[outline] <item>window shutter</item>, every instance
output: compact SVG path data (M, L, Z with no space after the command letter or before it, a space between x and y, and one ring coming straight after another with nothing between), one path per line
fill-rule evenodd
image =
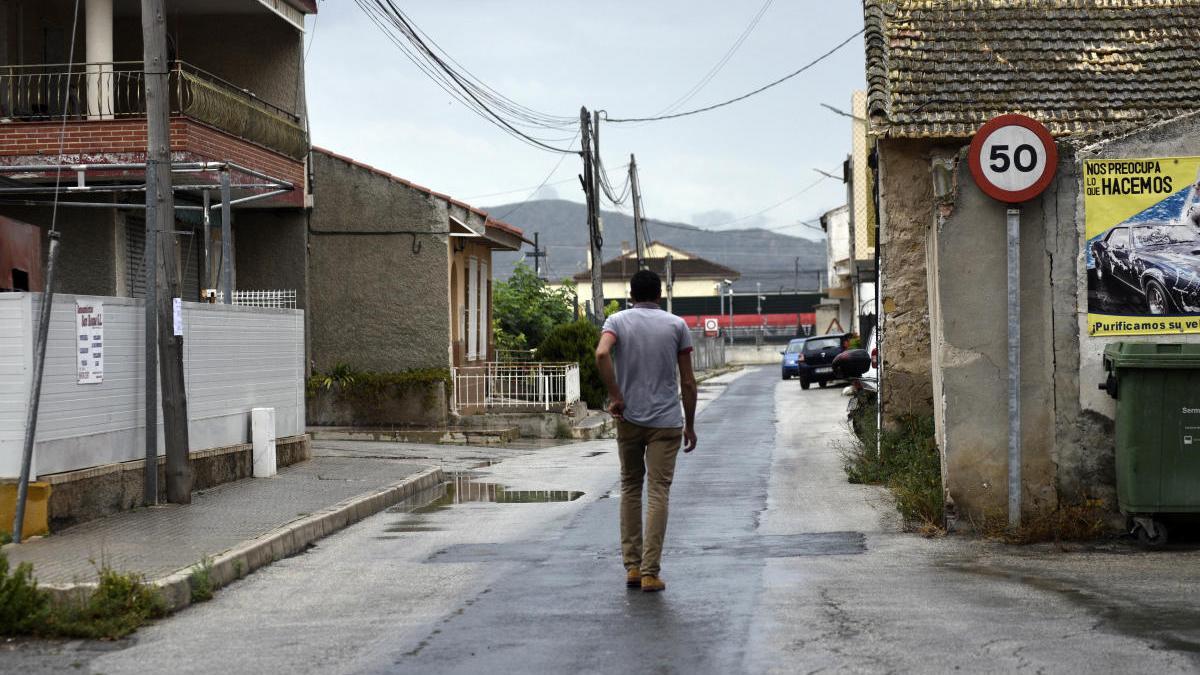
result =
M479 326L478 352L480 360L487 360L488 356L489 312L489 299L488 295L489 267L487 263L481 261L479 271L479 282L478 286L479 298L478 302L480 315Z
M478 352L478 294L477 290L478 282L478 259L470 256L468 263L467 288L468 309L467 314L468 321L467 334L467 360L475 360Z

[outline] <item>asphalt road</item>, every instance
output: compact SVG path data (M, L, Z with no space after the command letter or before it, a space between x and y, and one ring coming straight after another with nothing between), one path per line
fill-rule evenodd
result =
M883 490L847 484L840 467L845 399L834 389L804 391L769 366L705 389L698 451L679 459L663 566L665 594L625 590L618 547L615 443L603 441L533 451L474 471L430 509L380 514L321 542L309 553L279 562L218 593L215 599L143 630L132 640L114 645L68 644L40 652L40 665L76 663L78 670L104 673L211 672L455 673L1072 672L1196 672L1200 667L1200 555L1192 546L1145 554L1122 540L1074 547L1006 547L960 536L929 540L902 532ZM0 653L0 669L30 671L32 662Z

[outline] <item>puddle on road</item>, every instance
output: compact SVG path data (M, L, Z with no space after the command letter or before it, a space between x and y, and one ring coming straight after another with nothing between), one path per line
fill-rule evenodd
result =
M389 533L406 532L432 532L444 529L425 522L425 516L441 511L457 504L474 503L520 504L533 503L567 502L576 500L585 494L580 491L556 490L512 490L501 484L482 481L478 475L472 472L449 472L449 481L439 487L426 492L389 509L387 513L403 513L407 516L384 530ZM382 540L392 537L377 537Z

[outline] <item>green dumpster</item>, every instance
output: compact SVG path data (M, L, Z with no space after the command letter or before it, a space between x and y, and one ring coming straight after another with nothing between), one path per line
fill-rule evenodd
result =
M1167 532L1158 516L1162 514L1200 512L1200 344L1118 342L1107 345L1104 352L1104 365L1108 375L1102 387L1117 401L1116 426L1116 471L1119 506L1122 513L1132 518L1138 538L1147 545L1160 545L1166 542Z

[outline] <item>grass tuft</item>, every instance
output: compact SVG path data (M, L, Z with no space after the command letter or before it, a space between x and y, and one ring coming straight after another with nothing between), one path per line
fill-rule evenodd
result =
M0 553L0 635L28 635L112 640L127 636L149 620L163 616L166 610L165 603L157 590L146 584L140 575L119 573L107 567L101 568L98 586L85 600L70 600L52 604L50 594L38 588L30 565L22 564L12 571L5 554Z
M1015 529L1009 527L1006 513L1002 510L986 514L978 529L983 536L1010 544L1021 545L1050 542L1089 541L1105 536L1109 533L1108 522L1109 512L1105 509L1103 500L1085 499L1078 503L1061 505L1055 510L1023 514L1021 526Z
M885 485L893 493L897 507L908 529L930 536L944 534L944 495L941 478L940 455L935 441L933 418L925 416L907 416L899 418L895 428L880 432L877 427L874 404L860 407L852 424L855 434L854 442L843 452L843 467L851 483Z
M189 575L190 599L192 603L204 602L212 599L214 590L214 584L212 580L212 559L205 556Z

